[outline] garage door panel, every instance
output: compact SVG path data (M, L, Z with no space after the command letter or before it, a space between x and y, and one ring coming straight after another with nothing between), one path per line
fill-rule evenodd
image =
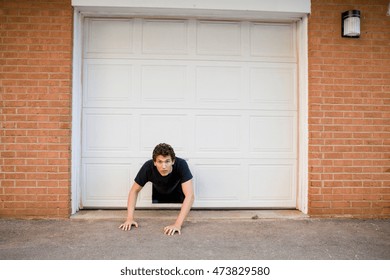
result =
M137 206L139 207L146 206L151 206L152 204L152 184L149 182L145 184L138 196Z
M108 110L104 112L93 110L85 110L83 114L83 126L84 128L82 138L83 157L97 157L130 156L133 149L133 142L134 136L131 129L133 126L132 115L127 113L117 111L113 112Z
M133 53L133 19L118 19L114 20L112 19L90 19L87 25L87 29L88 36L87 36L85 52L87 56L101 54L114 54Z
M251 47L250 51L252 56L272 57L287 58L293 58L296 56L295 43L295 37L294 26L291 24L281 24L277 23L273 24L267 23L252 23L250 29L250 37Z
M195 181L196 185L195 192L197 204L201 205L203 201L223 201L236 202L240 201L241 193L240 186L242 186L240 178L244 177L242 173L242 166L239 164L216 163L212 164L195 164L193 168L196 175Z
M196 126L195 130L196 148L196 152L211 152L215 151L220 152L239 152L241 148L241 117L236 115L200 115L195 117Z
M273 116L252 115L249 120L250 124L250 146L249 150L252 152L267 153L280 153L283 157L296 155L296 148L297 144L296 139L296 116L279 115Z
M144 65L142 68L141 84L142 86L141 91L142 101L157 101L164 102L181 101L185 100L185 95L187 91L187 66L181 65Z
M294 163L289 164L285 163L277 164L264 163L262 164L253 164L249 166L249 180L250 200L263 200L284 201L293 203L289 206L295 206L295 187L294 185L296 172Z
M274 64L272 65L266 65L259 67L250 67L250 96L251 102L256 103L273 105L280 110L282 108L275 106L284 106L283 108L290 109L296 109L296 72L295 67Z
M198 66L196 69L196 94L198 102L202 103L209 102L239 102L240 98L240 94L242 90L242 68L240 67L226 66L222 67L206 66Z
M129 189L129 182L134 175L131 171L131 164L109 163L94 163L90 162L83 164L82 177L82 182L84 186L83 191L84 202L86 205L90 205L106 207L111 207L115 205L126 206L126 199Z
M132 98L132 82L133 70L132 66L121 63L114 62L110 60L111 61L102 61L98 62L94 61L90 61L85 64L85 71L84 73L85 77L83 102L85 107L104 107L123 106L126 104L131 104Z
M188 124L189 123L188 116L184 114L171 114L167 113L163 114L142 114L140 117L140 150L150 153L156 145L162 142L169 143L174 147L176 152L185 151L189 149L188 142L189 131Z
M293 66L285 66L277 64L260 63L261 67L243 66L233 62L215 63L213 67L210 63L190 62L185 65L176 61L156 62L151 65L149 60L140 60L136 61L126 60L117 61L110 59L103 60L88 60L86 64L84 90L85 94L83 100L85 107L122 107L137 108L144 105L160 107L162 102L171 107L179 109L185 107L233 109L288 110L295 110L297 101L296 94L296 73Z
M142 52L146 54L189 54L188 41L188 20L150 20L144 20L143 24L142 33Z
M241 22L229 22L207 21L199 21L197 27L197 54L206 55L220 56L227 55L241 55Z

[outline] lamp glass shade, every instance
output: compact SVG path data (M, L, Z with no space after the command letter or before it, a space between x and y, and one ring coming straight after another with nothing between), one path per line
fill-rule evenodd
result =
M351 17L346 19L345 18L343 25L344 23L344 31L343 35L346 36L359 36L360 34L360 18L356 17Z

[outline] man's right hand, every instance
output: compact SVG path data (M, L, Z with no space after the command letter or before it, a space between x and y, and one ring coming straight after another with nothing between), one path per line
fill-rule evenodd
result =
M121 229L125 231L131 230L131 227L134 225L137 229L138 227L138 223L133 220L127 220L127 221L119 226L119 229Z

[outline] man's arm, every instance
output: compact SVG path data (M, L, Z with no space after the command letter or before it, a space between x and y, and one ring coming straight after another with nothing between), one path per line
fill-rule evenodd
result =
M185 219L190 211L194 201L194 194L192 182L192 179L182 183L182 189L185 196L180 212L176 220L175 224L168 226L167 225L164 229L164 233L168 235L174 235L175 231L181 234L181 228Z
M131 230L132 225L133 225L138 228L138 223L134 221L134 212L138 195L139 192L141 191L142 187L135 182L134 183L129 193L128 198L128 203L127 207L128 209L128 213L127 218L125 222L118 227L121 229L127 231L127 230Z

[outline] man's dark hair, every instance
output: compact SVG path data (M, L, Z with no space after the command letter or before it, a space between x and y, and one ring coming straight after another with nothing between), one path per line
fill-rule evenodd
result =
M160 143L154 148L153 153L153 161L155 162L157 157L160 155L165 157L170 155L173 162L175 159L175 153L172 147L168 144L164 143Z

